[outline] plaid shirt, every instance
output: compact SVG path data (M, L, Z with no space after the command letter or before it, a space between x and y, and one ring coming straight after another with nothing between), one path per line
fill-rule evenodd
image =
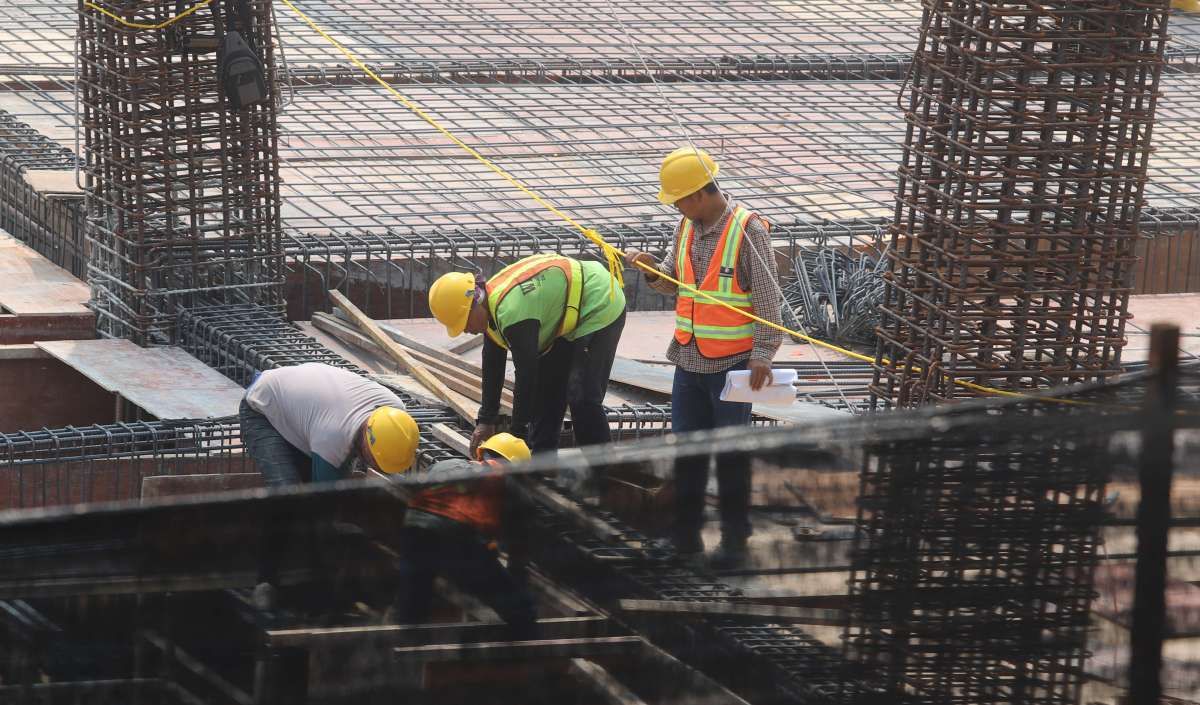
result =
M752 306L756 316L781 325L781 301L776 264L768 232L760 218L752 218L747 222L745 238L738 258L736 275L739 286L750 293ZM780 331L755 322L752 351L721 358L706 358L699 352L694 338L686 345L680 345L673 337L667 353L667 358L688 372L706 374L720 373L749 358L770 362L784 339ZM734 203L730 202L721 218L700 228L691 248L692 267L699 280L708 268L727 220L732 214ZM677 226L669 258L658 266L659 270L671 277L679 279L675 264L683 221ZM648 284L655 290L665 294L675 294L678 287L664 279L658 278ZM755 253L761 254L761 260Z

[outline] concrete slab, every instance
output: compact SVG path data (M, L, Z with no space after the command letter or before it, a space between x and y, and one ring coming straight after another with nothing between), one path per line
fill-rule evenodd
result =
M236 415L244 389L179 348L142 348L126 340L102 339L95 340L38 342L38 347L80 372L106 390L115 393L160 419L206 418Z

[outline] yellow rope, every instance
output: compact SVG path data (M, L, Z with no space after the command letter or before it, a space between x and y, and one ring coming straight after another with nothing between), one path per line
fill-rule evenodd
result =
M613 282L610 288L611 296L618 284L623 287L623 268L619 250L607 243L597 231L586 227L527 186L516 177L486 157L456 136L416 104L379 76L343 45L327 33L289 0L280 0L311 28L335 47L353 64L395 97L403 105L456 145L465 151L533 200L574 227L585 237L600 247L606 259Z
M129 21L89 0L85 0L84 5L104 15L129 28L144 30L157 30L165 28L187 17L202 8L210 4L214 0L202 0L177 15L157 24L148 24Z

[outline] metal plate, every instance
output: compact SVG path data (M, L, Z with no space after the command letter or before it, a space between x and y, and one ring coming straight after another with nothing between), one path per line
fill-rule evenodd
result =
M6 312L18 314L91 314L84 305L90 298L90 288L65 270L57 266L4 231L0 229L0 305Z
M105 389L116 393L160 419L205 418L234 415L245 390L182 350L168 347L142 348L127 340L115 339L95 340L39 342L38 347L82 373Z

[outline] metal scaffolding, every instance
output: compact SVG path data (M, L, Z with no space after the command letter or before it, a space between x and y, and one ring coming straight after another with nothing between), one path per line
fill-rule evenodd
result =
M195 12L178 31L161 32L133 29L79 3L81 126L85 137L88 183L89 280L101 335L129 338L141 344L173 342L176 309L202 301L279 305L282 259L280 244L277 137L274 98L242 109L229 109L219 89L214 40L223 36L223 27L241 26L213 5L213 12ZM262 56L270 86L274 81L269 2L250 2L251 27L240 27ZM175 3L165 1L152 5L131 1L107 3L109 10L132 22L161 22L176 12Z
M1167 2L1130 5L1101 2L1029 3L1020 1L949 3L926 0L924 24L909 93L908 128L901 165L873 393L886 403L906 406L976 394L963 383L1015 389L1030 389L1104 377L1119 372L1133 249L1144 199L1156 195L1145 186L1165 40ZM1155 131L1164 144L1182 144L1168 129Z

